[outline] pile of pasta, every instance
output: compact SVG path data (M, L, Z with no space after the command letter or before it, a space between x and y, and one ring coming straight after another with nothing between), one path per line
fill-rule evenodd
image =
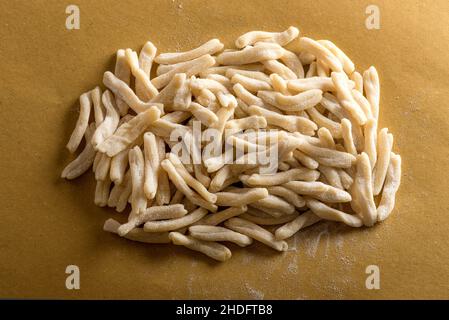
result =
M95 205L108 206L121 213L131 204L126 224L110 219L105 222L104 230L131 240L148 243L174 243L201 252L214 259L224 261L231 257L231 250L221 242L233 243L244 248L256 240L278 251L286 251L288 247L286 240L302 229L324 220L338 221L352 227L371 226L387 218L393 209L401 175L401 157L393 152L393 135L385 128L378 130L380 94L379 76L374 66L360 74L348 56L331 41L300 37L298 28L290 27L282 32L251 31L236 39L234 49L226 49L218 39L213 39L190 51L157 54L157 49L150 41L145 44L139 54L131 49L118 50L115 70L104 72L104 91L98 87L80 96L80 111L76 126L67 145L69 152L75 153L84 138L84 149L62 172L62 178L73 179L93 168L96 182ZM260 161L247 161L252 155L265 153L276 168L267 173L267 164ZM217 146L212 154L202 153L212 142ZM296 49L287 50L286 45L296 42ZM214 137L208 140L206 132L213 129ZM179 153L188 149L188 157ZM232 151L224 153L225 146ZM197 128L201 135L193 134Z

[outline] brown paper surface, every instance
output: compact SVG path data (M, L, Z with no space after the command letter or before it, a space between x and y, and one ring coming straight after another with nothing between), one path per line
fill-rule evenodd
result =
M448 242L449 206L448 130L449 116L447 101L449 85L449 3L445 1L376 1L381 13L381 30L368 30L365 26L366 8L373 1L170 1L77 1L81 14L81 29L68 31L65 27L67 1L34 0L30 1L2 1L0 5L0 113L1 117L0 198L0 297L81 298L247 298L281 299L346 298L378 299L385 298L449 298L449 253ZM101 83L103 71L113 68L115 50L129 47L137 50L150 39L161 52L190 49L214 37L220 38L229 47L239 34L252 30L279 31L291 25L299 27L302 33L314 39L331 39L351 57L360 72L373 65L379 70L382 88L380 127L388 127L395 137L394 148L403 158L403 178L395 209L388 220L369 229L352 229L332 223L325 223L305 230L289 242L292 251L280 254L260 244L243 249L232 246L233 258L225 263L217 263L198 253L171 245L146 245L124 240L101 230L106 218L124 219L122 215L94 206L94 180L91 172L70 183L59 178L61 170L72 158L64 147L77 120L79 95ZM81 290L67 290L65 285L67 265L78 265L81 275ZM381 290L367 290L365 285L367 265L376 265L380 267Z

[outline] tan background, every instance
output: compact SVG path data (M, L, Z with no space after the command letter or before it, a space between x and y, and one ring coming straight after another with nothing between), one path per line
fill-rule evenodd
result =
M296 299L327 298L449 298L449 263L448 234L449 212L448 134L449 44L449 3L445 1L311 1L177 1L76 1L81 11L81 30L67 31L65 27L67 1L33 1L0 2L0 141L1 145L0 168L0 297L107 298L277 298ZM382 86L381 125L388 126L395 136L395 148L403 157L403 181L395 210L389 220L373 228L354 230L332 224L322 224L305 231L289 244L297 250L279 254L259 244L243 250L233 247L233 257L229 262L220 264L180 247L143 245L126 241L102 231L103 221L112 216L120 219L120 215L93 205L94 183L90 173L73 182L62 181L58 176L71 157L64 147L77 118L78 95L100 83L104 71L113 66L115 50L130 47L137 50L147 40L152 40L161 51L188 49L216 36L229 45L239 34L253 29L282 30L291 25L297 25L305 35L332 40L349 54L361 71L374 64L380 72ZM65 287L65 267L70 264L79 265L81 272L81 291L68 291ZM381 291L365 290L365 267L371 264L379 265L381 273ZM381 9L381 29L370 31L365 28L365 7L375 2Z

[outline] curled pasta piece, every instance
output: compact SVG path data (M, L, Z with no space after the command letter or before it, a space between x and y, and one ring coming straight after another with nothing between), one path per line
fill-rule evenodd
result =
M388 128L383 128L378 135L377 144L378 156L376 164L373 171L373 193L375 196L380 194L382 188L384 184L385 179L390 161L390 157L393 144L393 136L390 134L388 134Z
M239 218L231 218L225 222L225 226L230 229L248 236L278 251L287 251L289 245L284 241L279 241L275 239L274 235L265 229L252 222Z
M350 89L347 84L347 77L344 73L340 72L332 72L331 76L337 91L337 97L340 102L342 106L355 120L359 125L363 125L367 122L367 117L355 100Z
M154 244L162 244L171 243L168 232L156 233L150 233L146 232L141 228L137 228L132 230L123 237L129 240L145 243ZM113 219L109 219L105 221L103 228L104 231L116 234L118 234L118 230L120 226L120 223Z
M114 105L112 94L107 89L102 96L102 101L104 106L106 110L106 114L103 121L98 125L96 130L92 138L92 145L96 148L106 139L110 137L114 133L117 128L118 124L119 124L120 116Z
M69 180L74 179L80 176L84 173L90 168L94 161L95 155L96 153L90 141L93 134L95 130L95 125L93 122L87 129L84 135L85 136L86 144L83 150L76 159L75 159L65 167L61 174L61 177Z
M305 75L303 66L298 56L293 52L286 50L284 50L284 54L283 55L280 59L289 69L293 71L296 76L295 78L304 78Z
M189 51L184 52L168 53L163 53L155 58L155 62L161 64L173 64L187 61L195 59L207 54L212 55L222 50L224 46L218 39L212 39L198 47Z
M377 220L382 221L386 219L390 214L394 208L395 202L396 193L400 185L401 179L401 156L397 155L392 152L390 158L390 162L387 173L383 189L381 198L380 203L377 209Z
M241 65L268 60L275 60L280 58L284 54L283 48L278 45L274 44L266 43L253 47L249 47L243 50L231 52L224 52L218 55L216 59L217 63L224 65Z
M167 220L153 221L149 221L145 222L144 227L144 231L149 232L160 232L171 231L186 227L194 223L199 220L206 215L208 211L201 207L188 214L180 218L173 219Z
M233 90L236 96L248 105L264 106L264 103L262 99L254 95L244 88L241 84L238 83L233 86Z
M322 220L321 218L309 210L296 217L294 220L288 222L284 225L275 230L275 236L276 240L284 240L289 238L294 235L298 231L314 224Z
M180 64L176 67L167 72L156 77L151 80L152 84L158 89L162 88L168 84L175 74L181 73L185 73L187 77L190 77L196 75L201 72L214 65L215 64L215 60L211 55L207 54L202 56L186 62Z
M333 221L342 222L352 227L361 227L363 224L362 220L357 216L348 214L338 210L330 207L319 201L314 199L308 198L306 201L307 205L311 210L314 214L323 219Z
M347 192L343 190L334 187L321 182L290 181L282 185L283 186L301 195L305 195L313 197L325 202L334 203L339 203L350 202L352 199L351 195Z
M339 72L343 71L343 67L339 59L328 49L324 46L318 42L309 38L305 37L301 37L299 41L300 47L301 45L302 50L309 52L315 56L319 60L323 61L328 67L334 71Z
M69 141L66 146L66 147L71 153L75 152L81 142L84 135L87 129L91 110L92 103L91 94L90 92L86 92L81 95L79 99L80 103L80 110L78 119L75 128L70 137Z
M198 240L192 237L184 235L178 232L170 232L169 237L174 245L181 245L186 247L192 250L200 252L214 259L222 262L227 260L231 258L232 254L228 248L221 244L213 242L207 241Z
M169 219L175 219L184 217L188 212L182 204L173 204L175 205L157 206L153 206L148 208L138 216L135 216L126 223L121 225L118 229L118 233L120 236L124 236L132 230L140 225L149 221L153 221Z
M272 42L276 43L281 46L285 46L286 45L295 39L299 36L299 29L292 26L282 32L274 32L256 31L252 31L244 34L239 37L235 42L236 47L240 49L250 45L252 45L258 42Z
M98 147L98 151L105 153L109 156L112 157L116 155L120 152L124 150L143 133L146 128L151 124L158 119L160 115L160 111L157 107L153 106L148 110L139 114L132 119L125 123L120 126L113 135L108 138L102 143Z
M217 199L216 204L220 206L229 206L236 207L246 205L255 202L269 196L269 194L266 188L241 188L231 192L216 192Z
M199 225L189 226L189 232L191 236L197 239L205 241L226 241L234 243L242 247L252 244L252 238L234 231L230 230L226 228L215 226Z

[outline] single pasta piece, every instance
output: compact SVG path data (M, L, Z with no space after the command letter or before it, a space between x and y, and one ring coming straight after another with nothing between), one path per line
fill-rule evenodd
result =
M157 52L157 48L149 41L147 41L141 50L138 59L139 67L145 74L149 81L152 68L153 62ZM135 89L136 87L136 94L141 100L144 95L145 86L141 80L136 78Z
M149 102L142 102L137 96L131 88L124 82L118 78L111 72L108 71L104 73L103 80L104 85L114 93L116 97L118 97L121 99L130 107L137 113L141 113L150 109L150 108L156 104Z
M299 36L299 29L291 26L286 30L282 32L274 32L256 31L252 31L244 34L239 37L235 42L235 46L240 49L250 45L252 45L258 42L271 42L276 43L281 46L285 46L286 45L295 39Z
M293 220L299 215L296 212L292 214L285 215L278 217L274 217L258 209L250 207L247 213L242 214L240 217L244 219L254 223L258 225L265 225L269 226L283 224Z
M299 145L298 149L318 162L323 165L331 167L344 168L350 168L356 159L352 154L335 150L324 148L317 147L310 144L311 143L306 142Z
M109 156L112 157L116 155L120 152L124 150L143 133L146 128L151 124L158 119L160 115L160 111L157 107L153 106L147 111L139 114L129 121L123 124L117 129L115 133L98 146L98 151L105 153Z
M383 128L378 135L377 144L378 156L376 164L373 171L373 193L375 196L380 194L384 183L390 161L390 157L393 144L393 135L388 134L388 128Z
M337 96L343 108L356 120L357 124L362 125L366 124L367 118L365 114L355 100L350 89L347 84L347 77L344 73L340 72L332 72L331 76L337 91Z
M153 221L149 221L144 224L144 232L158 232L171 231L186 227L194 223L199 220L207 214L207 210L200 207L192 212L180 218L173 219L167 220Z
M209 110L208 108L204 107L200 104L195 102L191 102L188 109L195 117L197 119L203 124L209 127L218 122L218 118L215 113Z
M371 168L374 168L377 158L377 121L372 118L367 121L367 122L364 127L364 138L365 136L364 145L364 152L367 154L370 161Z
M238 83L233 86L233 90L237 98L238 98L242 101L249 106L249 105L264 106L264 103L262 99L254 95L244 88L241 84Z
M287 66L280 62L276 60L264 60L266 61L262 61L262 63L266 69L272 73L276 73L277 74L281 77L286 80L292 80L297 79L297 75L290 69Z
M208 215L198 221L198 224L205 225L209 225L214 226L219 224L233 217L238 216L242 214L248 210L248 206L244 205L243 206L231 207L221 211L214 213Z
M80 176L88 170L92 165L94 161L95 156L95 152L94 148L91 143L91 138L95 130L95 123L91 123L85 132L84 137L85 135L86 144L83 150L76 159L75 159L65 167L61 174L61 177L69 180L74 179Z
M107 205L110 207L117 207L119 200L121 195L127 187L128 183L130 180L130 170L128 170L124 176L123 179L120 184L114 183L114 184L113 188L112 188L109 196Z
M154 86L158 89L162 88L168 84L175 74L181 73L185 73L187 77L190 77L196 75L201 72L214 65L216 61L211 55L207 54L192 60L183 63L169 71L152 79L151 81Z
M97 128L103 122L105 114L104 105L103 107L101 99L102 95L101 90L97 85L91 92L91 98L93 106L95 123Z
M401 179L401 156L397 155L392 152L390 158L390 162L387 173L383 189L381 198L380 203L377 209L377 220L382 221L386 219L390 214L394 208L395 202L396 193L400 185Z
M362 76L359 72L355 71L350 75L350 79L353 81L354 81L355 86L354 89L363 94L364 90L363 78Z
M276 44L264 43L254 47L249 47L245 49L240 51L228 52L224 52L218 55L216 59L217 63L221 65L241 65L253 63L268 60L275 60L280 58L283 54L283 48Z
M159 170L158 181L158 187L156 195L156 204L161 205L168 204L170 201L171 194L170 192L169 179L167 174L165 170ZM166 156L166 150L165 143L160 137L156 137L158 144L158 148L160 165Z
M150 233L146 232L141 228L135 228L125 235L123 237L129 240L145 243L154 244L162 244L171 243L168 232L156 233ZM113 219L109 219L105 221L103 228L104 231L116 234L118 234L118 230L120 226L120 223Z
M371 107L369 101L362 95L364 94L355 89L354 89L351 91L354 99L356 101L363 111L367 119L369 119L373 117Z
M293 205L297 208L301 208L305 206L305 201L301 196L287 188L282 186L270 186L272 187L267 187L268 192L272 195L274 195L278 196L282 198Z
M279 58L289 69L293 71L296 76L295 78L304 78L305 75L303 66L299 58L295 53L288 50L284 50L284 55L280 58Z
M323 61L332 71L339 72L343 71L343 67L341 63L337 57L328 49L324 46L318 42L309 38L305 37L301 37L299 42L302 50L309 52L315 56L319 60Z
M303 165L307 168L313 170L318 168L319 164L317 161L298 150L294 150L293 152L293 156Z
M154 199L157 190L158 184L158 177L160 168L160 164L158 148L159 148L154 134L150 132L146 132L144 135L144 153L145 163L144 167L145 169L144 192L148 199Z
M320 127L327 128L335 139L339 139L342 137L341 128L341 124L330 119L322 114L313 107L306 110L312 120Z
M130 49L126 49L125 52L126 59L131 68L131 72L135 78L136 85L139 84L142 89L138 92L136 89L136 94L140 100L144 101L148 101L157 95L158 91L151 82L148 75L145 71L140 68L138 54Z
M322 100L322 96L323 92L318 89L313 89L294 95L287 96L280 93L275 93L274 96L276 103L276 107L284 111L293 111L297 112L301 111L306 110L315 106Z
M168 53L163 53L155 58L155 62L159 64L174 64L178 63L192 60L200 57L207 54L212 55L222 50L224 46L218 39L212 39L198 47L189 51L184 52Z
M245 130L250 129L256 130L266 128L267 124L267 122L265 118L261 116L257 116L255 115L253 116L249 116L244 118L232 120L227 121L226 126L225 124L225 129L236 131L236 132Z
M269 194L266 188L241 188L231 192L216 192L217 199L216 204L219 206L229 206L236 207L246 205L257 201L269 196Z
M199 240L208 241L226 241L234 243L242 247L252 244L252 238L237 232L221 227L215 226L199 225L189 226L189 232L191 236Z
M68 152L74 153L78 147L81 142L84 135L88 127L88 125L92 103L91 94L90 92L86 92L81 95L79 99L80 103L80 111L78 119L74 130L72 133L68 143L67 142L66 148L70 151Z
M128 86L130 85L131 76L131 72L130 67L126 60L125 50L119 49L116 55L116 61L114 73L115 77L121 81ZM126 115L128 111L129 107L128 103L113 91L116 96L115 98L117 107L121 116Z
M226 70L225 74L227 78L232 79L234 75L238 74L246 77L249 78L257 80L267 82L268 84L272 81L270 81L270 77L266 74L260 71L255 71L238 69L230 68Z
M210 202L204 199L190 189L190 188L182 177L178 172L175 167L169 159L166 159L161 162L162 167L167 173L170 179L176 187L177 189L181 190L188 199L193 203L197 205L205 208L213 212L217 212L217 206Z
M186 247L192 250L200 252L214 259L222 262L227 260L231 258L232 254L230 250L226 247L218 243L207 241L198 240L192 237L184 235L178 232L170 232L169 237L174 245L181 245Z
M147 199L144 192L144 182L145 178L144 176L145 172L144 167L144 158L143 154L141 150L138 146L136 146L129 151L129 161L132 185L131 202L132 212L130 215L131 220L133 216L138 216L143 213L146 209L147 205Z
M306 201L307 205L313 213L323 219L333 221L342 222L352 227L361 227L363 224L362 220L357 216L348 214L338 210L330 207L319 201L311 198L307 198Z
M307 195L318 199L326 202L333 203L350 202L352 198L350 194L347 192L338 188L319 182L290 181L282 185L283 186L301 195Z
M259 209L275 217L279 217L283 215L287 215L295 213L295 207L291 204L283 199L274 195L269 195L264 198L251 203L250 205L255 208Z
M341 181L339 172L337 168L327 167L329 166L320 165L318 169L320 173L324 176L329 184L334 187L340 189L344 189Z
M111 161L111 157L110 157L105 154L101 154L101 157L95 169L95 179L98 181L104 181L107 177L109 180L109 176Z
M115 106L114 107L113 97L110 91L106 90L102 96L102 101L104 106L106 110L106 114L102 122L98 125L96 130L92 138L92 145L96 148L103 142L113 134L117 128L118 124L119 124L120 116Z
M355 156L357 156L358 153L354 143L354 141L352 133L352 125L350 121L345 118L341 120L342 136L344 144L345 150L349 153Z
M262 174L251 174L246 181L247 184L251 186L271 186L280 185L288 182L293 180L312 181L316 181L319 176L319 172L312 170L304 168L295 168L283 172L279 172L274 174L260 175Z
M271 86L268 82L251 78L237 73L231 78L231 82L234 84L239 83L246 89L251 92L256 93L261 90L271 90Z
M170 219L175 219L184 217L188 212L182 204L173 204L175 205L158 206L154 206L147 208L144 212L139 215L135 216L126 223L122 225L118 228L118 233L120 236L124 236L130 232L130 231L144 223L151 221Z
M285 129L290 132L300 132L306 135L313 136L316 129L318 129L315 123L305 118L297 116L292 116L284 115L268 110L264 108L253 105L248 108L249 115L257 115L262 116L266 118L267 124L271 124Z
M320 141L320 145L329 149L336 149L334 138L331 133L327 128L323 127L322 127L318 130L317 134Z
M322 220L322 218L318 216L309 210L296 217L294 220L288 222L284 225L275 230L275 236L276 240L284 240L291 237L297 232L302 229L312 225Z
M362 219L363 223L367 226L373 226L377 219L376 205L375 207L372 186L372 171L368 156L365 152L357 156L356 171L354 182L352 186L352 192L353 200L352 207Z
M318 43L319 43L331 51L331 53L339 59L343 67L344 72L345 72L349 75L350 75L354 72L355 68L354 64L348 56L332 42L328 40L319 40Z
M265 229L249 221L239 218L231 218L224 223L226 227L230 229L248 236L278 251L287 251L289 245L284 241L279 241L275 239L274 235Z
M377 71L375 67L371 66L370 68L363 73L363 85L367 99L371 105L373 117L377 120L379 115L380 92L380 88L379 77Z
M108 201L111 182L108 176L107 179L103 180L98 180L96 184L94 203L98 206L102 207L106 206Z

